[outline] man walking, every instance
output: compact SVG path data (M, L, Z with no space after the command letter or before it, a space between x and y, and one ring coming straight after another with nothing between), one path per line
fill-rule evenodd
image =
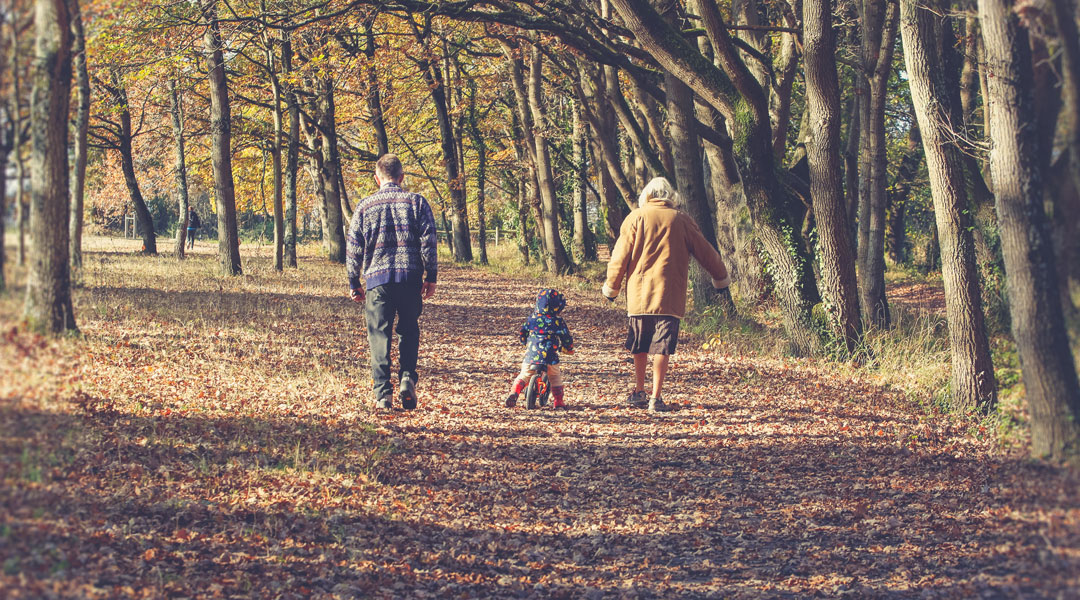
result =
M714 288L725 288L730 282L727 270L720 255L706 239L693 219L676 208L677 196L667 179L659 177L649 182L639 196L639 207L624 219L608 264L606 280L601 293L613 302L625 278L627 286L627 306L629 329L625 347L633 356L635 375L635 388L627 400L634 407L645 407L654 412L665 412L673 409L661 399L662 386L667 373L670 357L676 350L680 321L685 312L688 284L689 262L692 256L711 275ZM652 395L647 397L644 386L648 354L654 354Z
M422 195L403 190L404 170L401 162L395 154L385 154L375 163L375 179L380 190L360 201L355 210L348 230L346 259L350 296L354 302L364 303L368 334L375 406L382 409L392 409L393 391L390 360L391 340L396 315L399 340L399 396L403 409L416 408L417 361L420 333L418 322L422 309L422 299L430 299L435 293L437 269L437 241L434 217L428 202Z

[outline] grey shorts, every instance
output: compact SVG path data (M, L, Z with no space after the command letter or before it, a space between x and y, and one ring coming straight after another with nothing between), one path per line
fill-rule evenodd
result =
M672 316L653 315L629 316L629 328L625 348L633 354L645 353L669 355L675 353L677 344L680 319Z

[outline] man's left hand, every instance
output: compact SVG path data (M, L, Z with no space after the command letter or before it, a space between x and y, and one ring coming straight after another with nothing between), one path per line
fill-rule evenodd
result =
M426 282L422 284L421 295L424 300L430 299L435 293L436 287L436 283L432 282Z
M365 292L363 288L357 289L350 289L350 297L354 303L363 303L365 300Z

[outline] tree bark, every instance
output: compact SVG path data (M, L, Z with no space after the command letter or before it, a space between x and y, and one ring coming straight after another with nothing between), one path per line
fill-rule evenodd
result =
M857 92L858 86L851 100L851 107L848 124L844 164L847 219L847 225L851 236L853 253L858 257L859 255L857 245L858 236L857 219L859 207L860 190L859 181L859 155L861 124L861 112L860 105L863 101L861 96Z
M588 173L588 128L584 121L582 103L578 101L573 103L573 137L575 177L573 198L574 214L574 256L579 261L595 261L597 257L595 239L588 223L586 188Z
M66 0L37 0L35 7L36 48L32 73L31 114L32 147L31 160L31 235L33 247L28 273L24 315L31 329L41 333L59 334L77 330L71 296L69 228L68 120L72 71L71 50L70 10Z
M25 194L26 170L25 160L22 154L22 145L20 139L16 144L14 152L15 156L15 178L17 185L15 196L16 208L16 217L18 233L18 242L17 265L22 266L26 265L27 247L26 241L29 225L30 208ZM18 131L22 129L21 125L17 125Z
M264 38L266 44L267 56L272 88L272 104L273 138L271 144L273 188L274 195L273 204L274 232L274 269L279 272L283 271L284 265L284 250L283 177L282 158L285 142L283 132L282 87L277 71L277 61L271 38L267 34Z
M716 249L715 217L709 209L705 188L703 164L694 111L693 91L684 83L669 72L665 72L665 84L669 129L675 164L675 183L686 211L697 223L707 241ZM690 276L695 312L701 313L704 308L717 302L718 293L711 284L711 276L695 262L691 265Z
M364 51L368 60L366 71L368 86L368 92L367 101L369 110L371 114L370 121L375 131L379 157L390 152L382 103L380 85L376 68L375 56L376 50L372 19L365 22L365 29L366 43Z
M584 109L584 115L593 132L596 145L596 156L601 159L605 173L601 173L601 184L610 183L604 196L609 216L608 228L614 225L615 236L610 238L612 245L621 225L623 217L636 207L636 192L621 164L619 156L619 138L612 112L607 110L599 91L603 84L597 85L594 77L604 78L602 68L592 72L586 64L579 63L580 82L575 88L578 98ZM617 208L612 201L616 192L622 197L624 208Z
M675 167L671 148L663 128L663 122L656 101L639 85L633 85L634 101L638 108L648 127L649 131L651 146L657 148L657 153L666 173L674 173Z
M922 142L917 122L912 124L909 130L907 145L899 167L892 191L889 195L890 214L888 218L887 247L893 262L897 264L904 264L908 260L906 228L906 208L915 176L921 160L921 152Z
M573 264L566 252L559 232L559 205L555 190L555 182L551 164L550 152L547 136L544 130L546 118L543 100L542 79L542 52L537 44L531 46L528 88L528 102L532 117L533 125L536 129L534 133L537 182L539 187L543 219L542 230L545 241L545 262L548 272L564 274L573 271Z
M811 195L818 234L818 261L826 314L833 336L844 341L848 353L853 352L861 335L857 285L845 208L841 174L840 120L841 116L840 94L835 59L836 47L829 0L803 0L804 46L807 109L810 114L810 138L806 146L809 170Z
M203 9L208 24L203 41L207 62L208 77L210 85L210 102L211 154L218 222L219 259L222 273L228 275L238 275L242 274L236 213L235 194L232 169L231 142L231 116L225 67L217 11L217 0L206 0Z
M170 110L174 137L175 155L174 178L175 176L176 189L175 193L178 206L178 223L175 252L178 259L182 261L185 257L186 232L189 215L189 201L187 183L184 135L184 126L181 100L176 81L172 80L170 84L170 95L171 105Z
M941 54L943 19L917 0L900 0L901 30L911 93L921 134L934 203L935 218L941 249L942 274L945 291L952 363L952 391L954 405L960 409L990 412L996 402L996 385L984 323L964 181L963 165L949 127L947 96L949 92L937 62Z
M1075 319L1080 308L1074 304L1071 292L1074 288L1080 292L1080 36L1075 18L1076 12L1076 0L1061 0L1053 3L1062 50L1062 125L1067 134L1066 139L1067 153L1056 162L1065 167L1065 173L1051 179L1051 189L1055 218L1052 222L1055 231L1059 285L1061 289L1062 306L1067 318L1071 317Z
M885 294L884 263L885 212L887 197L887 138L885 130L885 112L888 80L891 72L898 12L894 4L883 5L879 0L864 0L863 59L869 78L866 120L865 150L860 153L866 157L867 201L865 243L860 229L860 289L863 314L870 325L883 328L888 327L890 318L887 300ZM860 220L860 228L864 227Z
M774 157L777 162L781 162L787 150L788 136L791 113L791 101L794 82L797 76L799 66L796 35L792 33L782 33L781 38L781 49L780 53L777 84L773 88L773 93L770 97L770 118L772 125L772 129Z
M475 80L469 80L469 97L468 130L477 154L477 209L479 262L483 265L488 264L486 237L486 205L487 153L487 147L480 129L476 105L477 88Z
M786 329L797 353L815 354L821 351L821 341L813 327L811 317L814 282L806 251L798 237L798 229L776 181L767 97L757 80L739 59L717 6L707 2L701 3L703 22L723 71L719 70L659 17L647 0L611 0L626 24L646 51L735 125L736 156L750 214L763 247L769 256L771 270Z
M25 183L25 167L22 150L23 132L21 105L22 98L20 70L22 66L22 60L19 51L18 26L18 18L9 19L10 43L11 50L10 65L12 73L12 83L10 90L11 115L13 132L13 145L16 181L15 204L18 238L17 265L22 266L26 265L26 230L28 225L29 209L24 195Z
M1038 160L1040 136L1036 128L1030 48L1027 30L1021 26L1009 0L977 0L988 71L994 75L987 82L987 120L992 123L990 163L1007 277L1007 289L1010 301L1012 332L1019 352L1024 386L1031 413L1032 449L1035 455L1080 462L1080 386L1062 315L1054 256L1051 250L1043 204L1043 174Z
M436 111L436 116L439 126L443 160L450 192L451 217L453 230L453 245L455 261L470 262L473 258L467 215L467 201L464 174L461 169L455 136L450 118L445 85L441 67L432 61L422 60L421 65L424 78L429 88Z
M518 212L520 233L519 238L519 250L523 256L523 261L526 265L530 264L530 252L533 242L532 231L528 226L528 210L530 193L528 189L531 183L519 180L517 198Z
M322 182L326 227L323 234L329 240L328 257L330 261L341 264L345 264L345 229L346 223L341 197L340 161L337 148L336 121L336 109L334 99L334 82L328 77L320 77L316 83L318 92L318 136L322 139L319 148L322 154L318 173Z
M115 107L119 113L119 130L115 132L117 136L117 147L121 160L121 168L137 219L143 241L142 252L149 255L157 255L156 242L156 233L153 220L140 189L134 168L133 145L133 137L130 111L126 92L118 75L113 72L113 83L109 90Z
M297 179L299 167L300 123L299 105L294 83L288 83L285 92L285 101L289 119L289 128L284 175L284 220L285 230L283 244L284 264L291 268L297 268L296 248L297 244ZM282 68L285 73L292 72L292 53L291 40L288 33L283 32L282 49Z
M14 128L9 124L10 120L6 107L0 105L0 115L5 123L0 130L0 155L0 165L7 165L10 153L14 145ZM5 275L5 268L7 263L6 238L6 227L0 224L0 294L7 289L7 283ZM3 167L0 171L0 216L7 215L7 169Z
M87 150L90 104L90 83L87 67L85 38L81 15L77 1L73 0L69 2L71 12L71 22L73 37L72 51L78 94L74 131L75 135L73 153L74 162L70 219L69 223L70 245L70 256L72 267L77 271L83 265L82 244L84 217L84 197L87 161Z

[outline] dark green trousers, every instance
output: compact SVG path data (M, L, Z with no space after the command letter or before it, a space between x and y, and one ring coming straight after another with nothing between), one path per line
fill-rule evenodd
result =
M417 366L420 332L418 322L422 309L421 280L401 283L389 283L366 290L365 313L370 351L374 398L379 399L395 394L391 379L391 343L395 317L397 321L396 331L399 337L399 379L408 376L415 382L417 378Z

